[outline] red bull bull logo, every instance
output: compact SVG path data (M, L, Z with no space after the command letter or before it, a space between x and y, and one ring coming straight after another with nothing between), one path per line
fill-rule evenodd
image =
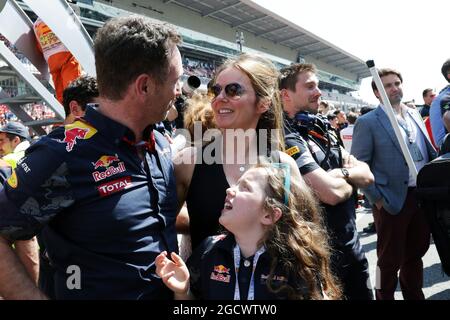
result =
M226 268L226 267L222 265L217 265L219 266L214 266L213 272L211 272L210 279L213 280L222 282L229 283L231 278L230 272L230 268Z
M65 126L64 139L60 143L66 143L66 148L67 152L71 152L76 144L78 139L82 140L89 139L97 132L97 130L84 122L80 121L76 121L73 123Z
M214 272L219 273L228 273L230 272L230 268L226 268L225 266L221 265L217 266L214 266Z
M93 162L94 168L95 169L97 169L101 167L106 168L107 168L114 162L119 162L120 160L117 155L112 156L108 155L102 155L94 164Z
M92 174L95 182L103 180L107 178L125 171L126 170L124 162L121 162L117 155L102 155L96 162L92 163L95 169L101 169L99 168L107 169L104 171L94 171ZM115 167L111 165L116 162L120 163Z

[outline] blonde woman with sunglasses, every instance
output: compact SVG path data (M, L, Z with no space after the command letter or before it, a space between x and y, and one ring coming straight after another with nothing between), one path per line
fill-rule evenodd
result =
M259 56L244 54L224 63L217 71L209 92L212 99L211 104L219 134L210 145L186 148L174 158L179 208L186 202L188 213L184 211L177 217L177 230L182 233L190 233L192 240L192 248L195 249L205 238L220 233L219 219L226 195L226 190L237 182L250 166L255 164L254 149L260 155L274 158L276 162L287 163L291 168L292 175L301 179L297 165L292 158L282 152L284 148L282 125L282 112L277 85L278 72L270 61ZM209 161L205 156L211 148L214 161ZM242 136L242 132L254 132L254 135ZM264 129L269 131L263 135ZM213 143L216 148L212 148Z

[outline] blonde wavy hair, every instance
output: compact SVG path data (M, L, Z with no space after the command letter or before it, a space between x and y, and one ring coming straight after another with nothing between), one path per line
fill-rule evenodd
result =
M214 118L214 113L211 107L211 99L205 94L200 93L196 93L186 101L186 108L184 112L184 128L188 130L192 138L194 137L194 126L196 122L201 122L202 128L202 134L204 134L206 130L216 128L216 124Z

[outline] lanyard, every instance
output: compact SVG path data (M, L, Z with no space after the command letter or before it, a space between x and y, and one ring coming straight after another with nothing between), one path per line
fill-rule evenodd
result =
M397 121L400 126L404 131L408 138L409 143L411 144L415 141L414 140L412 136L412 130L413 130L410 126L410 124L408 120L408 113L406 113L405 116L405 120L401 119L402 118L397 117Z
M409 144L409 150L414 161L417 162L423 161L424 159L423 155L420 149L415 141L417 137L418 132L416 132L415 136L413 139L413 134L414 134L413 130L415 125L412 118L408 118L408 114L406 114L405 120L401 119L397 119L399 125L405 132L408 138Z
M241 254L239 246L236 244L234 248L234 254L235 276L235 287L234 300L240 300L240 293L239 286L238 275L240 264L240 260ZM247 300L254 300L254 272L256 268L257 263L260 256L262 254L265 252L265 248L261 247L255 254L253 259L252 270L249 287L249 291L247 296Z

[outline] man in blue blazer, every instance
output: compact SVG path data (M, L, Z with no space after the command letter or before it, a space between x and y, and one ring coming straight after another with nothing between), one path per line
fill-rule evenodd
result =
M424 212L419 208L415 194L416 181L410 172L393 129L385 112L380 104L376 110L361 117L357 120L354 130L351 153L359 160L367 163L375 177L375 183L362 190L372 205L377 235L377 251L376 298L380 300L393 299L398 280L397 274L400 269L400 283L404 299L425 299L422 291L423 281L423 267L422 258L429 248L430 236L430 230ZM402 87L403 80L400 73L392 69L380 69L379 74L399 124L401 133L409 149L418 171L428 162L436 157L436 151L432 145L421 117L417 111L408 107L401 102L403 96ZM381 101L380 95L373 81L372 88L376 97Z

